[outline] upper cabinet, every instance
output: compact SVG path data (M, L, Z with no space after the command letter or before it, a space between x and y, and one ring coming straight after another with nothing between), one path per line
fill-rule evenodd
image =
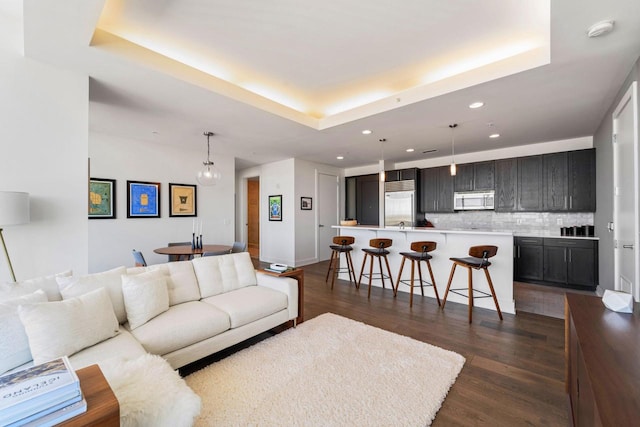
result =
M422 169L420 172L420 208L421 212L438 213L453 212L453 178L450 174L448 165L441 167Z
M458 165L456 175L454 178L454 192L473 191L479 191L494 190L495 180L495 161L487 161L485 162L471 163Z
M385 181L387 182L409 180L416 180L418 175L418 168L408 168L406 169L385 171Z
M495 210L498 212L511 212L516 211L517 203L517 158L512 158L510 159L504 159L495 161Z
M568 152L548 154L543 156L543 211L591 212L595 211L595 149L587 149Z
M539 155L535 156L522 157L517 159L517 199L516 210L521 211L542 211L543 206L542 199L543 190L542 189L542 156Z
M582 150L572 151L568 153L568 173L569 211L580 212L595 212L596 208L596 184L595 149Z

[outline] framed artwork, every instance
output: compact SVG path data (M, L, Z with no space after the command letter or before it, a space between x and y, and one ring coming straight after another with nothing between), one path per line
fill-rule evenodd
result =
M312 198L310 197L301 197L301 210L312 210Z
M269 221L282 221L282 195L269 195Z
M169 203L170 207L169 214L170 217L197 217L197 185L169 183Z
M127 181L127 203L128 207L127 218L160 218L160 183L147 182L141 181Z
M90 219L112 219L116 218L116 180L112 179L94 178L89 178L89 194L88 217Z

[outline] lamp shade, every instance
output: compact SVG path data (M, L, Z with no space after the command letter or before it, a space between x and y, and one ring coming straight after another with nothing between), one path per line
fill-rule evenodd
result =
M29 197L29 193L23 192L16 192L0 191L0 227L5 226L15 225L28 223L30 220Z

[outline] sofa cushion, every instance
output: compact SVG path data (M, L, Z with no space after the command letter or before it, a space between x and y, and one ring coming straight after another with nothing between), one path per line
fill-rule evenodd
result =
M131 329L135 329L163 312L169 309L169 296L167 288L167 276L160 271L149 271L135 275L122 275L122 289L129 325Z
M147 354L145 350L142 346L124 326L120 325L118 334L113 337L86 348L76 353L69 358L72 365L76 370L97 363L116 357L131 359Z
M167 277L167 285L169 293L169 305L171 306L190 301L198 301L200 298L200 293L195 273L191 261L180 261L153 265L145 267L135 267L127 269L127 275L136 274L148 271L162 271Z
M278 312L287 308L288 298L286 294L275 290L260 286L249 286L233 291L213 296L202 300L203 303L210 304L226 312L229 316L231 324L231 328L237 328L244 325Z
M201 297L205 298L249 286L257 285L257 281L254 267L248 252L225 255L196 258L192 262L200 290Z
M0 325L2 329L0 336L0 375L5 372L28 362L32 359L27 336L23 325L18 314L18 306L23 304L30 303L47 302L47 296L43 290L38 290L33 293L12 299L0 302Z
M0 301L13 298L32 293L41 288L46 293L48 301L59 301L63 299L59 291L56 277L70 277L73 271L69 270L64 272L53 275L45 276L14 283L4 283L0 284Z
M119 329L118 321L115 316L109 295L104 287L75 298L57 302L50 302L19 305L18 312L25 329L34 362L38 364L65 355L69 356L85 348L105 340L117 334Z
M197 301L192 301L170 307L168 311L164 312L138 328L131 331L133 335L143 346L148 352L158 355L163 355L199 342L223 332L230 328L229 316L224 312L214 306Z
M79 296L103 287L108 291L115 313L119 323L123 323L127 321L121 283L121 277L126 271L126 267L119 267L108 271L80 276L64 277L56 277L63 300Z

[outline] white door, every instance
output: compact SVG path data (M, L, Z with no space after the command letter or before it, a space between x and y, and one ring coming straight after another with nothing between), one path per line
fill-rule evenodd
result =
M338 176L318 173L318 201L317 205L318 219L318 261L329 260L331 253L330 247L333 237L337 235L337 229L330 227L338 224L339 213L338 208L339 191L338 182Z
M638 302L640 294L640 278L639 239L640 225L639 221L638 176L638 135L637 112L637 83L634 82L618 105L613 114L613 144L614 166L614 249L615 275L615 289L631 293Z

